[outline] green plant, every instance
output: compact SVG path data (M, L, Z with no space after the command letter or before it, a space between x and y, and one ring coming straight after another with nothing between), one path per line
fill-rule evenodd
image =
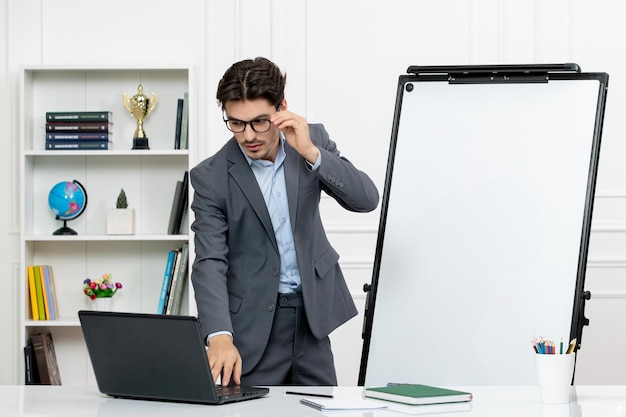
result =
M84 280L83 284L83 288L85 295L92 299L104 297L112 297L118 290L122 288L122 284L119 282L114 283L112 280L111 274L103 274L101 279L96 280L92 281L88 278Z
M128 204L126 194L123 188L122 188L117 198L116 205L117 209L124 209L128 207Z

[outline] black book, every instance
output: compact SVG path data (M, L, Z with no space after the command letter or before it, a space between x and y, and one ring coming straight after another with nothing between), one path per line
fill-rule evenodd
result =
M177 182L173 200L168 229L168 234L180 234L183 219L187 210L188 194L188 171L185 171L183 180Z
M177 102L176 125L175 132L174 145L174 149L181 149L180 145L181 143L181 134L183 115L183 106L184 100L180 97Z
M24 348L25 372L25 385L36 385L41 383L37 365L36 361L35 352L32 343L29 342Z
M176 225L177 211L179 204L180 199L181 201L182 195L182 181L177 181L173 198L170 216L168 228L168 234L172 235L173 234L177 234L175 227Z

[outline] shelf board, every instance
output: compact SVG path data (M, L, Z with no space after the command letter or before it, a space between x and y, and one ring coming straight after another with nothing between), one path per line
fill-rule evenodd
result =
M75 327L80 326L80 322L78 317L62 317L55 320L26 320L23 324L27 327Z
M157 149L153 150L93 150L81 151L77 150L61 151L39 150L30 150L24 151L24 156L44 156L48 157L53 156L109 156L113 157L128 156L136 157L137 156L188 156L190 152L186 149L182 150L168 149Z
M84 241L189 241L189 235L185 234L171 235L165 234L143 235L139 234L131 235L68 235L58 236L50 234L51 235L27 235L23 238L26 241L40 242L69 241L79 242Z

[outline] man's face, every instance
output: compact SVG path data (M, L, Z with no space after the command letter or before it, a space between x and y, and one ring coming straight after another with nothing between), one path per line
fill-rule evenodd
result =
M224 105L225 117L229 122L229 125L236 130L245 129L239 133L233 133L237 141L244 150L248 157L252 159L262 159L274 162L276 156L279 142L279 130L269 120L270 116L277 111L266 99L260 98L249 101L229 101ZM261 133L258 132L269 128L269 130Z

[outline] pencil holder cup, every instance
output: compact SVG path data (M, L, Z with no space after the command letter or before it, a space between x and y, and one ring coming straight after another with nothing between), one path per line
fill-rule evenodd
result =
M540 389L541 401L545 404L562 404L570 402L571 384L575 361L575 354L571 354L535 354L535 364L538 384Z

